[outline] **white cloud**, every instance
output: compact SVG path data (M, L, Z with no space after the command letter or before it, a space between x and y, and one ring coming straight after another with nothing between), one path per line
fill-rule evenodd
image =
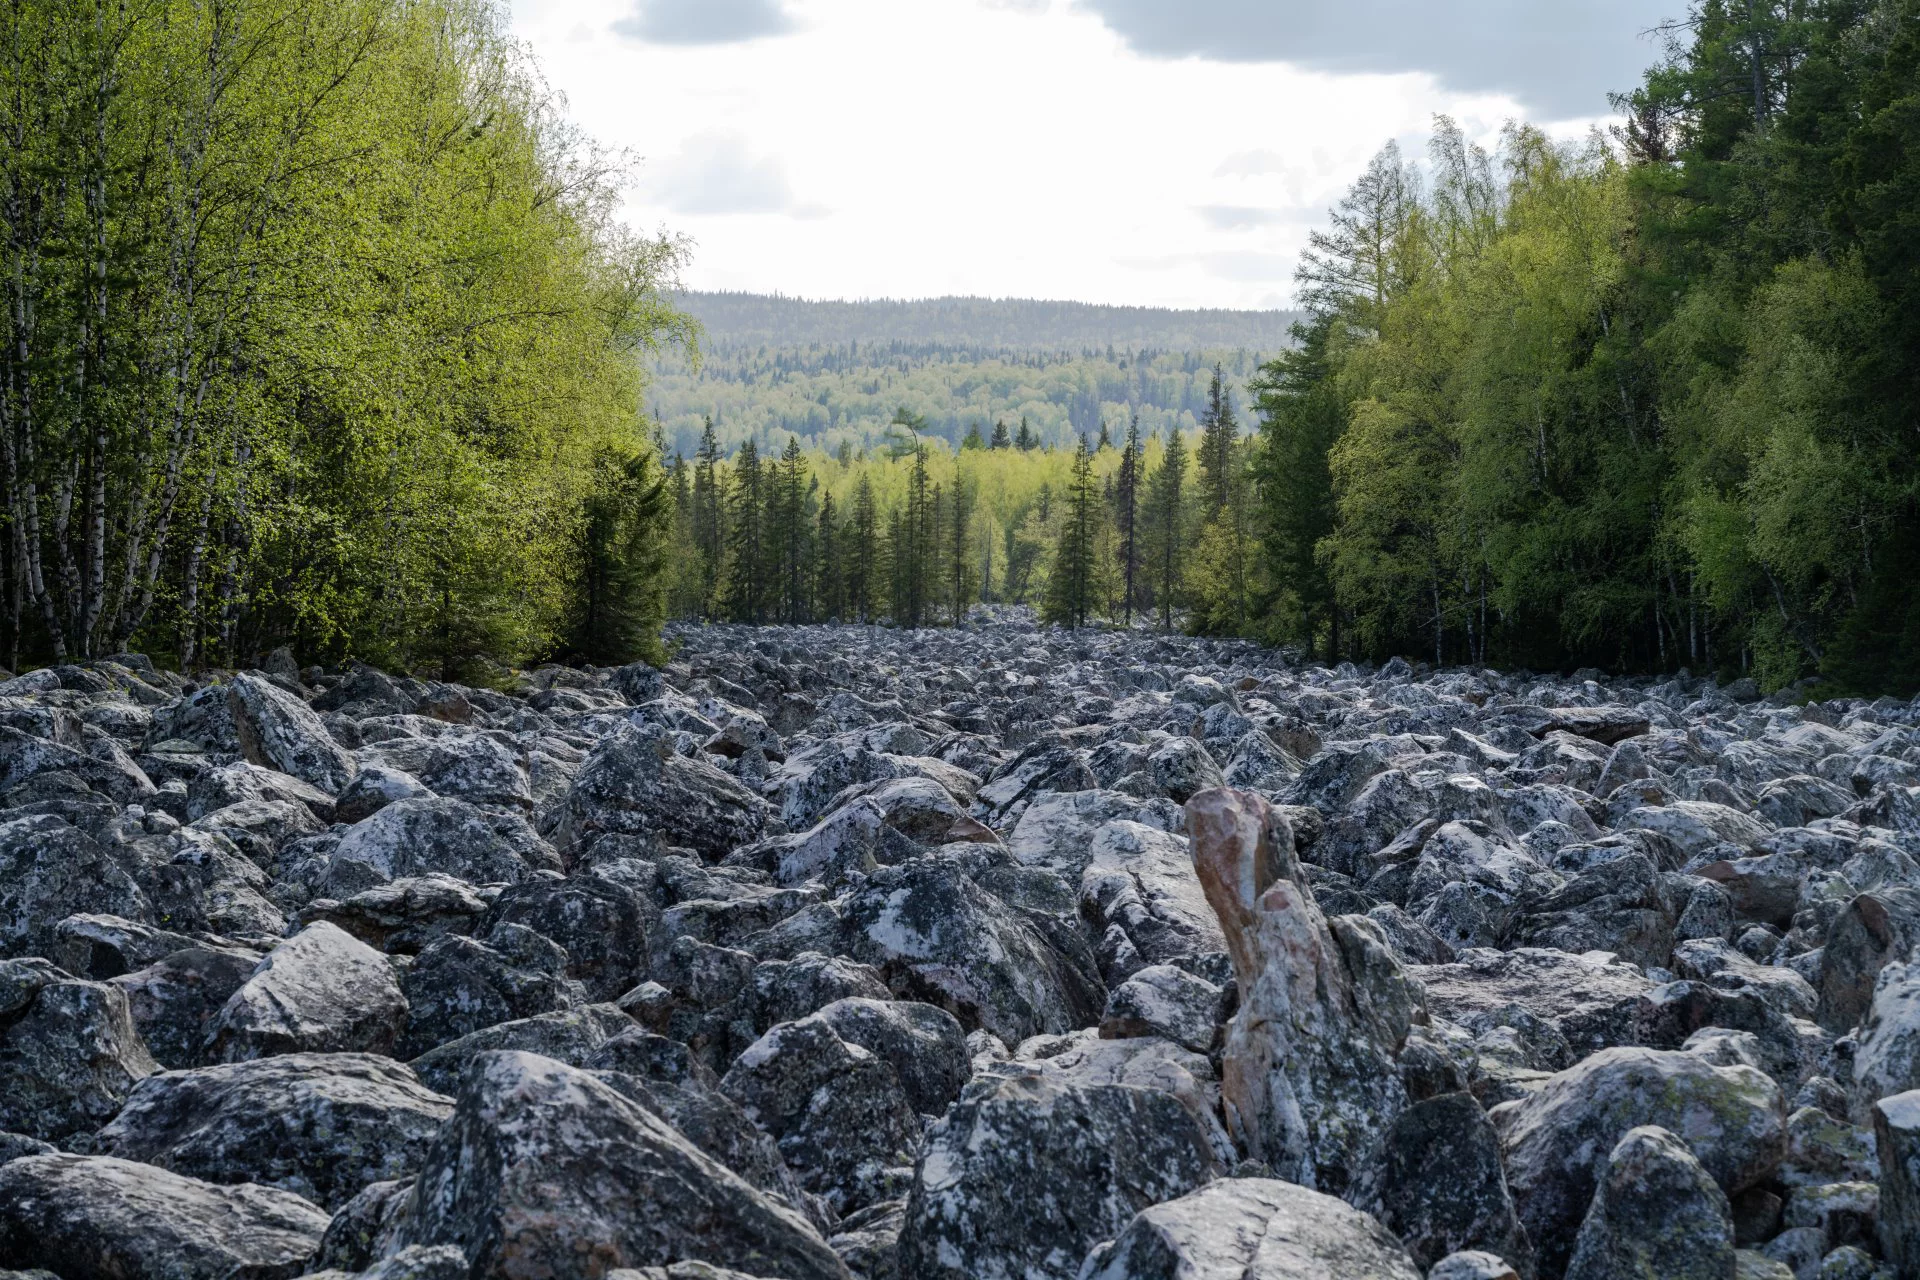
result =
M725 44L790 33L796 25L781 0L632 0L629 14L611 23L614 32L635 39L658 43L684 45Z
M1330 74L1281 65L1148 56L1092 13L1061 0L788 0L778 9L792 24L780 39L673 45L613 36L614 24L636 17L635 0L513 0L515 24L580 124L600 139L647 157L626 209L635 225L687 232L697 244L689 283L821 297L992 294L1177 306L1263 306L1291 293L1291 267L1309 232L1387 138L1418 147L1434 111L1453 113L1473 137L1491 142L1518 104L1504 94L1450 92L1428 74Z

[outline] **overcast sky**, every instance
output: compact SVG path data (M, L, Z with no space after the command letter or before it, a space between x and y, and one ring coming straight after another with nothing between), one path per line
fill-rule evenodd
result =
M1631 87L1659 50L1646 32L1684 7L1684 0L561 0L511 0L517 30L587 131L642 158L627 210L636 227L684 232L696 243L689 284L817 297L1023 296L1162 306L1276 307L1291 303L1293 266L1307 233L1386 139L1419 150L1432 114L1444 111L1491 144L1505 119L1524 116L1574 136L1608 117L1606 93Z

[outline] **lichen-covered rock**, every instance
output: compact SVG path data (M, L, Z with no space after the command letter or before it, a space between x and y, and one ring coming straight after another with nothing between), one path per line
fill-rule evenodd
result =
M222 1184L253 1183L280 1188L328 1208L338 1208L368 1184L411 1174L452 1107L452 1101L425 1088L407 1066L369 1054L301 1054L152 1075L136 1087L115 1119L97 1135L96 1151L165 1168L200 1180Z
M1338 1193L1347 1190L1377 1157L1378 1145L1407 1099L1394 1061L1415 1017L1411 989L1383 939L1358 934L1363 917L1343 917L1352 933L1338 942L1306 886L1287 819L1262 798L1250 793L1214 789L1188 800L1187 819L1200 879L1222 925L1236 974L1241 1003L1227 1029L1222 1055L1222 1089L1229 1129L1248 1153L1288 1180Z
M1827 940L1821 952L1816 1020L1827 1030L1839 1036L1855 1028L1870 1008L1878 973L1891 961L1905 959L1920 940L1920 888L1894 887L1857 895L1828 927Z
M495 1024L446 1043L412 1060L409 1064L428 1087L443 1094L453 1094L470 1060L483 1052L520 1051L548 1057L574 1067L584 1067L609 1040L636 1027L635 1022L616 1005L598 1004Z
M487 918L488 924L511 923L535 930L564 949L567 976L582 984L590 1001L612 1001L646 977L650 943L658 915L652 903L631 888L610 878L588 874L561 881L537 880L507 888L500 893Z
M1032 1035L1061 1033L1097 1021L1105 993L1091 967L1091 956L1061 949L1076 941L1069 933L1043 933L1033 920L981 889L957 867L926 861L880 870L846 902L843 919L851 955L880 969L897 995L947 1008L967 1029L984 1028L1015 1044Z
M333 740L319 716L304 702L267 681L241 673L228 686L228 707L243 753L250 762L299 778L331 796L341 791L357 771L351 756Z
M671 738L656 728L631 728L601 742L583 764L564 803L562 844L578 850L603 834L626 834L655 838L663 844L693 849L712 862L761 835L772 815L767 803L727 774L709 764L675 754Z
M1387 1134L1380 1169L1364 1181L1357 1202L1397 1234L1418 1266L1428 1269L1450 1254L1476 1249L1490 1252L1530 1269L1532 1250L1524 1227L1519 1223L1504 1172L1499 1137L1476 1100L1466 1092L1448 1092L1413 1104L1401 1113Z
M1412 971L1423 986L1431 1014L1476 1030L1489 1025L1517 1026L1524 1017L1554 1026L1568 1047L1564 1060L1551 1064L1557 1068L1599 1049L1636 1043L1646 995L1654 986L1637 966L1621 963L1608 954L1576 956L1539 948L1520 948L1507 952L1479 948L1461 953L1452 964L1416 967Z
M40 958L0 961L0 1129L57 1143L92 1131L112 1117L136 1084L158 1069L133 1026L126 996L116 987L74 978Z
M472 935L487 912L491 903L466 882L445 874L433 873L424 876L400 878L365 890L345 900L321 899L311 902L299 913L302 925L322 920L332 923L376 949L392 954L414 955L446 935Z
M1901 1275L1909 1275L1920 1269L1920 1089L1878 1099L1871 1109L1880 1171L1878 1237L1885 1255Z
M408 1022L396 1048L399 1057L411 1059L485 1027L588 1003L584 990L566 977L567 953L551 940L522 925L502 924L489 931L485 941L459 936L447 937L425 949L406 971L401 988L408 1005Z
M0 956L52 955L58 946L54 928L65 918L79 914L111 915L137 922L152 921L152 903L131 872L90 836L51 813L0 817Z
M601 1274L618 1268L664 1266L690 1257L748 1273L799 1280L847 1280L846 1268L807 1223L710 1159L654 1114L590 1074L529 1053L499 1052L476 1056L462 1078L454 1114L430 1149L390 1243L392 1253L409 1245L456 1246L466 1255L474 1279Z
M65 1280L124 1280L131 1276L166 1280L289 1280L303 1273L328 1224L328 1214L296 1195L253 1185L217 1186L149 1165L113 1158L56 1154L31 1157L0 1165L0 1266L47 1269Z
M901 1276L911 1280L1073 1280L1089 1247L1118 1235L1140 1210L1197 1189L1219 1171L1200 1124L1169 1095L1119 1085L1075 1086L1037 1075L1001 1080L981 1095L958 1103L928 1132L926 1149L916 1172L899 1246Z
M1172 965L1155 965L1138 971L1112 990L1100 1026L1100 1035L1109 1038L1160 1036L1196 1053L1210 1053L1218 1033L1223 997L1222 989L1205 979Z
M1225 936L1195 872L1185 838L1132 822L1120 821L1104 825L1093 835L1090 860L1080 881L1080 908L1093 936L1101 939L1099 952L1108 984L1117 985L1140 968L1227 950Z
M213 1022L210 1057L229 1062L288 1053L391 1052L404 1024L408 1006L388 959L329 923L314 923L275 948L227 1002Z
M1705 1169L1728 1194L1736 1194L1772 1174L1785 1151L1785 1102L1778 1085L1750 1065L1718 1066L1701 1054L1632 1048L1602 1050L1544 1082L1531 1096L1496 1107L1489 1113L1505 1148L1507 1177L1521 1219L1535 1247L1543 1275L1554 1276L1564 1267L1576 1232L1613 1149L1629 1130L1653 1124L1681 1136Z
M345 898L390 881L439 873L473 884L519 883L541 868L558 870L558 861L522 818L509 813L485 811L456 798L401 798L345 830L329 855L323 887L328 897Z
M166 954L141 969L110 978L109 983L126 994L133 1025L157 1063L170 1070L203 1065L213 1024L232 995L252 977L263 957L260 953L240 947L217 946L189 947Z
M852 997L836 1000L818 1009L818 1014L844 1042L867 1049L892 1070L913 1109L924 1115L940 1115L959 1096L969 1077L971 1065L964 1032L956 1018L944 1010L917 1002Z
M1733 1226L1727 1196L1682 1141L1663 1128L1647 1126L1631 1129L1612 1150L1578 1234L1566 1273L1567 1280L1632 1280L1656 1274L1666 1280L1726 1280L1736 1266Z
M1096 1247L1087 1257L1079 1280L1184 1280L1188 1277L1238 1277L1242 1280L1419 1280L1421 1272L1393 1234L1376 1219L1332 1197L1287 1182L1257 1178L1221 1180L1193 1193L1141 1210L1112 1241Z
M893 1069L865 1047L844 1041L822 1014L775 1026L739 1056L719 1084L748 1117L774 1137L783 1158L806 1189L825 1198L837 1214L860 1209L901 1192L916 1154L922 1126Z

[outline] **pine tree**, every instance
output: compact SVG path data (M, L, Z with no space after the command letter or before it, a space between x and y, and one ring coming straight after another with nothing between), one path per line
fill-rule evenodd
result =
M1122 610L1126 624L1131 626L1139 589L1140 558L1139 513L1141 458L1137 411L1132 415L1115 482L1115 524L1118 532L1123 596Z
M698 559L699 602L696 613L704 618L712 616L718 604L717 596L725 551L723 496L718 466L720 451L711 416L706 421L694 468L691 498L691 519L693 543Z
M1100 512L1099 492L1092 470L1092 454L1085 436L1081 436L1077 445L1065 500L1067 504L1042 613L1043 620L1076 629L1086 625L1096 596L1096 562Z
M1151 483L1148 507L1155 557L1154 584L1164 631L1171 632L1173 609L1183 566L1182 556L1185 527L1184 486L1188 460L1182 432L1170 429L1164 458Z
M766 565L766 480L753 439L746 440L734 458L727 508L727 567L723 592L725 614L731 621L758 624L765 620L767 600Z
M997 420L990 441L990 448L996 450L1004 450L1012 447L1012 438L1003 420Z

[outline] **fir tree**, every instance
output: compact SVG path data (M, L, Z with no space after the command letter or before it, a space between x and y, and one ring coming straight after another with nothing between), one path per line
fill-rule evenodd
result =
M949 504L949 513L945 525L945 547L947 564L944 584L947 593L951 625L961 625L978 592L978 582L970 561L973 494L961 478L956 475Z
M989 447L994 450L1004 450L1012 447L1012 438L1003 420L996 420Z
M824 621L839 622L846 618L846 576L843 544L845 535L831 490L821 495L814 545L815 553L813 568L813 614Z
M1021 452L1031 452L1038 444L1038 438L1032 430L1026 417L1023 415L1014 443Z
M846 590L849 616L863 623L871 623L876 615L876 591L881 567L880 522L869 473L862 472L855 490L852 512L847 524L848 534Z
M981 434L979 422L973 422L970 426L961 446L962 450L982 450L987 446Z
M769 530L777 573L779 614L789 625L807 621L811 523L807 508L810 474L798 438L790 433L788 445L776 470L776 483L770 487L771 515Z

